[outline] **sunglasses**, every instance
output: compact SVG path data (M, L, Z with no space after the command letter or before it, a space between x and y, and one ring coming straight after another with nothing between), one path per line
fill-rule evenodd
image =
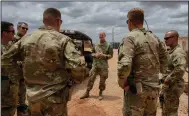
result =
M22 27L20 27L24 30L28 30L28 28Z
M126 20L127 25L128 24L128 20Z
M168 40L173 37L175 36L170 36L172 37L165 37L164 40Z

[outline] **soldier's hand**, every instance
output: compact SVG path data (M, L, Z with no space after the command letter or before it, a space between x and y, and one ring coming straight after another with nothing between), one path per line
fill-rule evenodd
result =
M125 88L124 83L124 79L118 79L118 83L119 87L121 87L123 90Z
M98 53L95 53L95 57L98 58L100 57L100 53L96 52Z
M106 55L102 53L99 53L99 57L103 59L104 58L106 58Z

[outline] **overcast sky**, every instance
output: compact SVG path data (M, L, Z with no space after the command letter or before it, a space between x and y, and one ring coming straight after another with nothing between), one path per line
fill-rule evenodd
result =
M161 39L163 39L165 32L173 29L179 32L180 36L184 36L188 35L188 2L2 2L2 9L1 14L2 20L9 21L16 25L20 21L26 21L29 25L29 33L38 28L42 23L42 14L45 9L50 7L54 7L60 10L62 14L63 23L61 27L63 29L69 29L78 30L88 35L92 38L94 42L98 42L98 33L101 31L105 31L107 34L107 40L112 42L112 28L114 28L114 39L119 42L129 31L126 23L127 17L127 13L131 8L138 7L144 9L145 13L145 18L148 24L150 30L151 30Z

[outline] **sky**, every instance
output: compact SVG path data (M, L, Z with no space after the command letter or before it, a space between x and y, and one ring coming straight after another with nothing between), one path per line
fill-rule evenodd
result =
M180 36L184 36L188 35L188 2L185 1L181 2L166 2L160 1L158 2L2 2L1 11L1 20L12 22L16 26L19 21L23 21L28 23L29 27L28 34L35 30L39 28L42 24L42 16L45 9L51 7L57 8L61 11L62 15L63 24L61 25L61 29L68 29L81 31L91 37L94 42L98 42L99 40L98 35L100 31L105 31L107 36L106 37L107 41L112 42L112 30L114 30L114 41L119 42L129 33L128 27L126 23L127 18L127 14L129 10L135 7L142 8L144 11L145 18L147 22L149 29L154 33L162 40L165 34L169 30L176 30L179 32ZM146 23L143 27L147 28Z

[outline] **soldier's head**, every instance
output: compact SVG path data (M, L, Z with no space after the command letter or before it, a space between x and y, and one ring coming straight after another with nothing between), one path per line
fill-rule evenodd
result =
M13 40L15 32L14 27L14 25L12 23L4 21L1 21L1 33L2 43L4 44L8 44L9 41Z
M101 43L105 42L106 33L104 32L100 32L99 34L99 38Z
M142 28L143 27L144 17L144 11L142 9L138 8L134 8L132 9L128 12L127 16L128 20L127 18L128 29L131 31L136 28Z
M46 26L50 26L54 28L56 31L60 31L60 27L62 23L61 16L61 14L59 10L55 8L49 8L45 10L43 14L43 22Z
M164 37L164 38L166 45L171 47L171 48L177 45L178 44L178 40L179 36L178 32L174 30L171 30L167 32L166 33Z
M17 27L17 29L19 36L23 37L27 32L28 30L28 24L24 22L18 22Z

